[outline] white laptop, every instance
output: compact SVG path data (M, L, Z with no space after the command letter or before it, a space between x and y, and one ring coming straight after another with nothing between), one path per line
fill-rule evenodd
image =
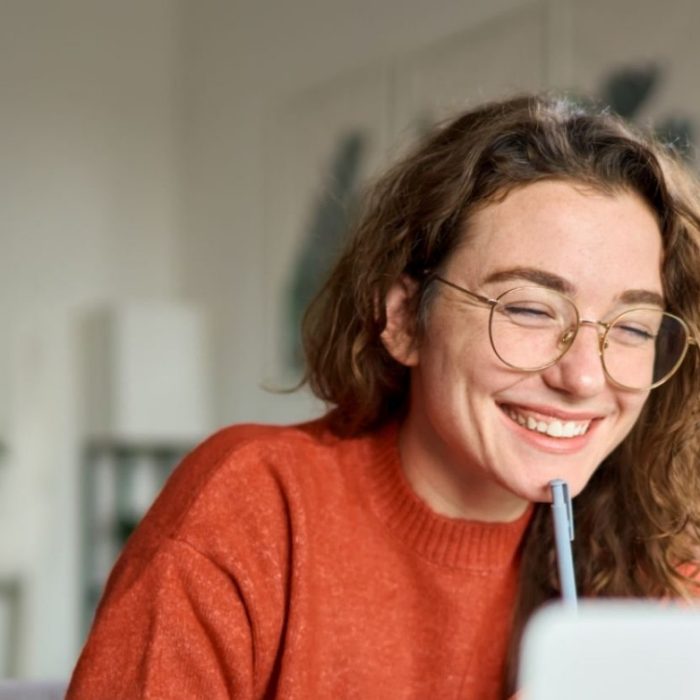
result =
M0 682L0 700L63 700L67 689L67 682L3 680L3 678Z
M581 601L577 613L558 604L549 606L534 616L525 631L521 657L519 687L523 690L523 700L697 700L700 696L700 612L698 608L650 602L609 601Z

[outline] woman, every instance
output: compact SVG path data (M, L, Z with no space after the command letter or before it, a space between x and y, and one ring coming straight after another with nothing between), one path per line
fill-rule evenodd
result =
M595 114L548 97L525 97L481 106L437 131L375 185L354 236L304 320L309 385L333 409L320 421L293 427L238 426L218 433L185 460L133 536L113 572L68 693L69 698L169 697L244 698L502 698L513 693L518 644L524 623L537 605L559 595L548 504L548 482L562 477L576 498L575 578L583 596L690 596L700 527L700 492L695 451L700 379L695 335L700 323L700 218L696 185L672 154L609 114Z

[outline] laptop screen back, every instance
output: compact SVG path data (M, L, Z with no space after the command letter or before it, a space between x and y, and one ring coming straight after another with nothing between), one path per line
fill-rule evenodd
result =
M519 685L526 700L617 700L630 698L636 700L697 700L700 696L700 613L698 609L654 602L622 601L585 601L580 603L578 613L555 604L534 615L525 632L521 657Z

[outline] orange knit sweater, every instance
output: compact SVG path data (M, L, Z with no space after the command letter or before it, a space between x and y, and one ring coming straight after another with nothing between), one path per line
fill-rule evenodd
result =
M238 426L221 431L198 448L178 468L128 544L113 571L68 691L67 699L203 698L366 699L422 698L495 700L499 697L518 571L518 549L530 514L509 525L477 523L439 517L414 495L401 473L395 425L361 438L341 439L332 436L324 420L294 427Z

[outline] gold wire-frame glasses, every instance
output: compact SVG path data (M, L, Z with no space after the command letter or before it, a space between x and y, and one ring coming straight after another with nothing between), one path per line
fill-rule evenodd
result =
M632 391L646 391L657 387L669 380L682 364L690 345L698 345L687 323L681 318L656 307L640 307L627 309L608 322L581 319L576 303L565 295L548 287L522 286L507 290L494 299L473 292L438 275L432 275L434 279L466 295L476 302L490 307L489 322L489 339L495 354L507 366L520 371L534 372L543 370L556 364L571 348L581 326L590 326L598 329L598 352L605 375L615 386Z

